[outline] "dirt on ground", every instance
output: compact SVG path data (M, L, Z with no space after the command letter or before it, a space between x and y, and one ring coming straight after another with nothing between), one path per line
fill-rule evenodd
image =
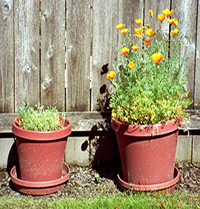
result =
M52 200L54 200L66 197L66 196L71 197L80 197L78 198L84 197L89 198L100 194L105 193L109 194L118 191L119 193L123 191L120 187L117 181L117 174L118 168L114 166L106 166L98 170L91 167L70 166L70 170L71 170L69 179L61 190L53 194L47 195L43 197ZM180 174L180 179L177 184L176 189L180 189L181 188L189 192L194 193L200 195L200 163L187 163L186 162L175 164L179 170ZM15 190L9 175L6 169L0 169L0 196L5 196L20 197L24 195Z

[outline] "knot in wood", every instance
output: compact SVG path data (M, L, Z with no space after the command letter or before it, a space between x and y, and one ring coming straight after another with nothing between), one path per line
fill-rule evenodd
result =
M12 8L10 4L8 3L10 2L5 1L1 3L3 4L1 5L3 14L5 15L9 15L11 11Z
M46 90L47 89L51 87L52 79L49 75L42 84L42 89Z

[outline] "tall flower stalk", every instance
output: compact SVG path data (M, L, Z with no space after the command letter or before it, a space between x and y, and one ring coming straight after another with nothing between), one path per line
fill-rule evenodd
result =
M112 109L112 118L125 123L134 124L153 124L161 122L165 122L172 119L184 118L186 115L185 109L193 102L188 96L189 91L184 88L187 78L187 76L184 71L187 58L181 55L181 42L182 36L177 28L178 24L177 20L171 18L173 14L173 10L170 11L166 9L162 12L164 13L157 16L157 20L160 24L158 29L151 28L151 22L147 24L143 24L143 20L137 19L136 22L137 27L134 28L135 35L131 35L130 29L126 28L124 24L118 24L116 27L122 34L121 48L118 49L119 55L114 66L114 70L108 73L107 78L111 80L114 90L111 96L110 105ZM167 21L171 28L170 36L167 36L162 33L162 27L163 21ZM153 11L149 9L149 14L153 19ZM170 42L170 50L169 47L169 40Z

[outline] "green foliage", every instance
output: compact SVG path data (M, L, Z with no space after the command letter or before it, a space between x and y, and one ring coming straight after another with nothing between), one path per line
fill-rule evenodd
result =
M186 114L185 109L194 102L188 96L189 91L184 88L187 80L187 76L184 71L188 58L183 56L181 52L181 41L184 37L179 33L175 36L171 34L164 34L162 31L162 23L160 23L160 28L151 36L147 36L147 34L143 33L138 36L132 36L130 30L122 36L121 48L117 49L119 52L119 56L114 66L114 78L110 78L114 88L114 92L111 96L110 105L112 109L112 114L113 118L122 122L130 124L155 124L161 122L165 122L172 119L176 119L180 117L185 118ZM159 53L163 55L163 57L161 61L157 63L151 59L154 53ZM126 56L121 51L122 48L127 48L130 50ZM134 41L140 47L136 51L131 48L135 45ZM132 69L127 65L134 60L135 63ZM147 47L144 43L144 40L150 40L150 43ZM143 27L144 31L148 28Z
M52 107L52 108L47 107L47 109L44 109L44 106L39 105L41 104L36 105L36 108L30 107L29 104L22 104L19 109L19 111L15 120L19 127L27 130L40 131L49 131L58 130L63 128L65 119L64 115L61 117L59 117L59 113L56 107Z

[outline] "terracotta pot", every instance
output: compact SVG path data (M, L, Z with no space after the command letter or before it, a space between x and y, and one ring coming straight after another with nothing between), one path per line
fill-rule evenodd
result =
M177 121L173 120L162 124L158 124L146 126L132 125L124 124L118 121L112 120L111 125L114 130L115 130L119 148L121 160L122 168L123 180L128 183L139 185L147 185L158 184L172 180L174 176L174 168L176 148L178 135L179 131L178 127L180 124L181 120Z
M63 166L64 154L68 135L71 133L71 124L69 120L65 119L64 129L53 131L46 131L44 132L40 131L36 131L26 130L18 127L18 125L13 120L12 129L13 133L16 137L16 143L18 158L18 163L16 166L18 177L19 179L34 182L55 180L61 178L62 170Z

